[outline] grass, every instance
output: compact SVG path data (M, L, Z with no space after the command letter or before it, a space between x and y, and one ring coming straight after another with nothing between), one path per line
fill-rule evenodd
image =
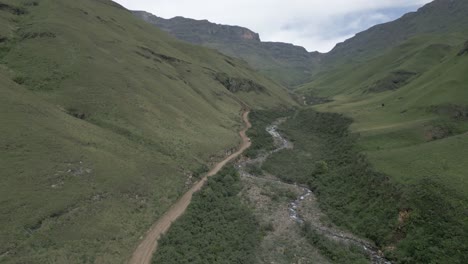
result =
M331 68L316 75L314 81L297 89L305 95L331 99L333 101L313 107L320 112L343 114L352 119L349 130L356 138L352 149L365 155L372 172L378 172L375 180L365 177L366 173L354 174L354 182L343 180L334 181L335 190L328 190L319 179L316 189L325 188L325 194L320 194L324 206L334 222L342 224L351 230L369 237L381 245L396 249L387 251L388 256L395 259L397 263L463 263L462 252L466 251L466 217L464 213L468 199L466 173L468 165L465 161L468 125L467 120L458 113L468 105L467 82L468 57L460 53L466 41L466 27L450 18L443 18L445 11L436 13L437 19L444 19L445 24L453 23L453 27L447 27L444 33L436 31L429 34L416 31L411 37L376 53L374 47L363 51L357 60L351 61L340 58ZM308 151L312 160L322 159L323 154L319 153L320 148L312 144L306 154L295 154L302 159L293 163L296 167L292 170L293 180L302 179L298 166L311 171L313 160L306 164ZM374 210L374 219L366 219L367 208L355 209L364 204ZM405 220L400 217L399 222L395 222L396 211L409 213L409 218ZM353 192L358 188L362 193L347 194L339 190L341 185L347 186L347 191ZM386 178L385 189L377 188L372 184ZM401 79L397 72L411 73L411 77ZM349 219L345 223L346 215L360 215L360 219ZM330 196L343 202L327 201ZM276 169L273 164L283 157L279 157L269 165ZM346 170L341 172L343 177L350 174ZM357 186L362 183L370 185L366 188ZM294 162L289 152L285 157ZM426 12L427 19L435 14ZM464 1L457 1L457 5L465 5ZM439 23L429 23L424 26L439 25ZM356 41L363 37L364 33L356 37ZM414 29L424 25L418 22ZM395 24L406 21L402 19ZM436 109L452 109L442 111Z
M241 35L246 34L246 29L242 29L233 26L228 28L205 21L199 21L191 19L185 19L180 17L167 20L152 16L145 12L136 11L135 15L143 19L168 32L179 39L195 44L204 46L215 49L229 56L243 59L260 72L272 79L288 87L292 87L309 81L313 70L317 65L319 60L317 56L311 54L302 47L295 46L290 44L269 42L262 42L258 40L248 40L242 39ZM217 32L217 34L212 34L208 32Z
M433 1L422 7L416 12L411 12L394 21L374 26L341 43L323 58L322 68L327 67L331 69L338 65L351 62L367 62L371 59L377 57L414 37L425 35L432 37L442 34L458 33L462 36L467 34L468 28L466 25L467 20L465 15L468 10L468 6L466 1L460 0L450 2L440 1ZM447 42L449 38L443 38L442 41ZM399 56L394 58L400 58L404 59L404 57Z
M202 173L211 161L239 143L237 131L241 128L240 101L247 103L254 109L266 109L293 104L284 89L246 67L245 63L206 49L182 43L136 18L129 12L107 1L74 1L44 0L31 5L28 1L1 0L6 4L26 10L22 15L0 10L0 35L9 39L0 43L0 202L0 238L0 263L125 263L138 243L138 239L151 225L180 195L187 187L185 183L190 172ZM249 79L267 88L266 93L231 93L212 77L218 71L236 78Z
M371 161L377 168L387 172L401 181L407 183L412 183L418 180L417 176L424 175L432 177L440 183L447 186L468 197L467 188L468 184L468 180L465 175L466 170L465 157L468 142L466 134L445 139L417 145L388 150L382 150L373 152L370 156Z
M444 34L418 35L374 58L361 63L349 63L339 66L333 71L322 73L311 83L300 88L301 92L332 98L333 102L315 106L318 111L343 113L353 119L351 130L360 135L359 148L366 153L374 166L380 171L403 183L417 182L431 174L449 188L457 189L457 192L465 194L468 187L463 171L468 169L461 160L464 154L463 147L467 139L468 124L464 118L454 118L455 110L443 112L434 111L431 109L452 105L462 108L468 105L468 95L463 85L468 81L465 73L468 68L467 56L458 54L465 42L464 35L454 32ZM395 91L374 92L370 90L398 70L417 73Z
M374 241L379 247L386 250L386 254L397 263L434 263L450 260L449 263L463 263L463 253L466 249L467 241L463 234L466 227L464 212L467 197L455 188L451 188L446 179L440 180L427 173L425 177L414 178L409 182L403 182L398 178L381 173L378 166L374 167L368 160L372 161L372 156L368 158L360 152L356 134L349 133L350 119L338 114L316 112L310 108L298 112L279 128L294 144L294 150L284 150L274 154L264 164L263 169L280 177L283 181L308 185L318 197L321 207L333 223ZM332 247L326 242L318 247L325 251L324 255L331 255L337 258L343 253L328 252ZM317 243L314 238L311 243ZM408 217L401 217L407 213Z

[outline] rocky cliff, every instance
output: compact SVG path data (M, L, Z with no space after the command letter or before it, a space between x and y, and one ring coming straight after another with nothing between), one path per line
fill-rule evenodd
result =
M181 17L176 17L169 19L164 19L143 11L133 11L136 16L156 26L177 38L193 44L202 45L216 49L227 55L244 59L250 65L271 78L289 87L301 84L308 81L313 71L323 55L317 52L309 53L305 48L286 43L274 42L262 42L258 33L253 32L249 29L242 27L216 24L205 20L197 20Z

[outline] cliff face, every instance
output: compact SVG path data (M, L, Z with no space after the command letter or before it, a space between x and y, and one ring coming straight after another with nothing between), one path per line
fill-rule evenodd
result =
M256 33L244 27L223 25L212 23L206 20L197 20L180 17L175 17L171 19L164 19L143 11L135 11L134 14L145 21L150 23L169 33L179 39L193 44L202 45L216 49L227 55L240 58L246 61L253 67L271 78L289 87L298 85L307 82L320 59L323 54L317 53L309 53L305 48L286 43L274 42L262 42L258 33Z
M215 41L224 41L226 42L233 41L237 42L242 41L249 41L260 42L260 38L258 34L246 28L235 26L229 26L212 23L207 20L198 20L181 17L176 17L169 19L164 19L143 11L134 12L137 16L148 22L157 26L165 31L170 33L177 38L192 43L203 44L204 42Z

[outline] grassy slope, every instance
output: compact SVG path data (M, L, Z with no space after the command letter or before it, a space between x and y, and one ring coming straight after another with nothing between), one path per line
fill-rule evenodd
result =
M0 135L0 184L1 224L0 263L124 263L138 239L150 225L183 191L188 172L197 169L215 154L222 154L223 150L238 144L239 112L240 106L235 96L256 108L268 108L291 104L286 92L280 87L246 68L243 63L212 51L179 42L135 18L131 14L108 1L62 1L57 0L25 1L2 0L2 3L27 9L27 14L17 15L8 10L0 10L0 36L8 38L0 44ZM251 79L267 87L269 95L252 92L232 95L212 77L214 71L224 72L231 76Z
M361 135L360 142L362 149L368 153L370 158L379 169L405 182L409 182L430 174L445 177L445 183L464 192L468 189L468 182L462 174L463 169L464 143L453 143L458 141L466 142L467 138L464 132L468 131L468 125L465 121L453 119L449 114L439 114L429 111L431 107L453 104L463 106L468 104L468 90L464 87L468 80L465 73L468 68L468 57L456 55L463 48L463 36L457 34L441 36L430 36L424 35L414 38L384 54L380 57L359 65L345 65L332 72L324 73L314 82L300 89L307 94L311 91L319 96L332 97L336 101L316 107L323 111L341 112L353 118L352 130ZM418 73L410 82L397 90L378 93L369 92L369 87L398 69ZM455 138L448 137L437 141L428 141L427 134L432 128L441 125L453 127L453 135L459 135Z
M424 34L435 35L450 32L459 32L464 34L468 33L466 12L468 12L468 5L466 1L462 0L433 0L432 2L422 7L416 12L406 14L399 19L394 21L374 26L367 30L356 34L356 36L338 44L335 48L324 57L322 66L335 66L344 62L363 62L379 56L385 51L403 43L410 38Z
M304 51L299 47L288 46L288 44L264 42L260 43L252 42L227 43L213 41L207 42L202 45L204 45L218 50L230 56L241 58L248 62L251 66L267 76L280 83L289 87L293 87L304 83L309 82L311 73L318 63L318 59Z
M294 143L295 149L281 151L274 154L264 163L263 169L278 175L285 181L306 184L312 189L319 199L321 207L333 223L346 228L354 233L371 239L396 263L463 263L467 245L466 199L457 192L434 179L431 175L421 178L415 178L411 184L403 184L388 176L377 171L355 147L357 137L347 130L352 120L339 114L316 112L311 109L303 109L287 120L279 129ZM350 259L345 252L331 250L334 246L318 243L323 241L313 233L304 232L312 236L310 241L321 249L322 253L330 257L339 257L335 261L347 263Z
M351 57L333 57L335 65L316 75L314 81L297 89L306 96L331 98L333 102L315 106L318 111L342 113L353 119L351 130L358 135L358 150L365 152L374 169L389 176L390 182L401 190L400 201L386 207L399 206L398 210L409 209L409 224L394 238L398 249L387 253L404 263L420 262L426 263L444 260L451 263L462 263L460 247L464 245L463 239L466 235L466 217L464 213L468 199L467 163L468 125L466 114L468 103L467 77L468 63L468 54L459 55L466 47L466 25L460 17L466 14L466 2L438 0L434 6L464 5L465 7L448 10L425 8L423 12L406 17L406 21L412 17L418 18L407 25L403 19L380 28L394 29L409 28L408 38L379 47L375 41L369 41L359 55L348 49ZM346 44L359 43L378 31L371 31L360 34ZM350 218L349 228L354 229L362 220ZM333 207L331 211L341 209L345 211L352 207L345 204ZM384 227L384 217L376 225L368 225L370 229ZM410 77L401 82L401 76L394 78L401 72L410 73ZM338 222L345 217L338 217L333 220ZM440 25L439 30L429 28ZM355 232L365 233L365 228Z
M135 15L165 30L174 36L187 42L197 44L216 49L229 56L241 58L247 62L255 69L284 85L292 87L309 81L312 71L317 65L319 60L320 54L311 54L302 47L284 43L268 42L261 42L260 39L244 39L239 35L246 34L258 35L248 29L235 26L220 25L203 20L195 20L186 18L178 17L171 19L163 19L146 12L138 11L134 11Z

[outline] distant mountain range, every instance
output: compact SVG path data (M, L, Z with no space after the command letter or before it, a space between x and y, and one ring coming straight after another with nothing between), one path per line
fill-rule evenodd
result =
M273 79L287 86L291 87L308 81L321 59L322 54L315 52L310 53L305 48L291 44L278 42L262 42L258 34L246 28L235 26L222 25L209 22L208 20L197 20L181 17L177 17L170 19L164 19L143 11L133 11L136 16L152 24L169 33L177 38L193 44L201 45L216 49L227 55L244 59L253 67Z
M466 1L452 0L437 0L421 8L416 12L406 14L401 18L395 21L375 26L341 43L337 44L335 48L328 53L308 52L305 48L288 43L274 42L262 42L258 33L244 27L223 25L210 22L206 20L197 20L181 17L175 17L171 19L165 19L143 11L133 11L136 16L158 27L179 39L195 44L214 48L227 55L244 59L253 67L273 79L289 87L293 87L311 81L313 75L323 70L349 60L362 61L377 56L382 52L403 42L414 36L424 34L436 34L452 32L467 32L467 6Z

